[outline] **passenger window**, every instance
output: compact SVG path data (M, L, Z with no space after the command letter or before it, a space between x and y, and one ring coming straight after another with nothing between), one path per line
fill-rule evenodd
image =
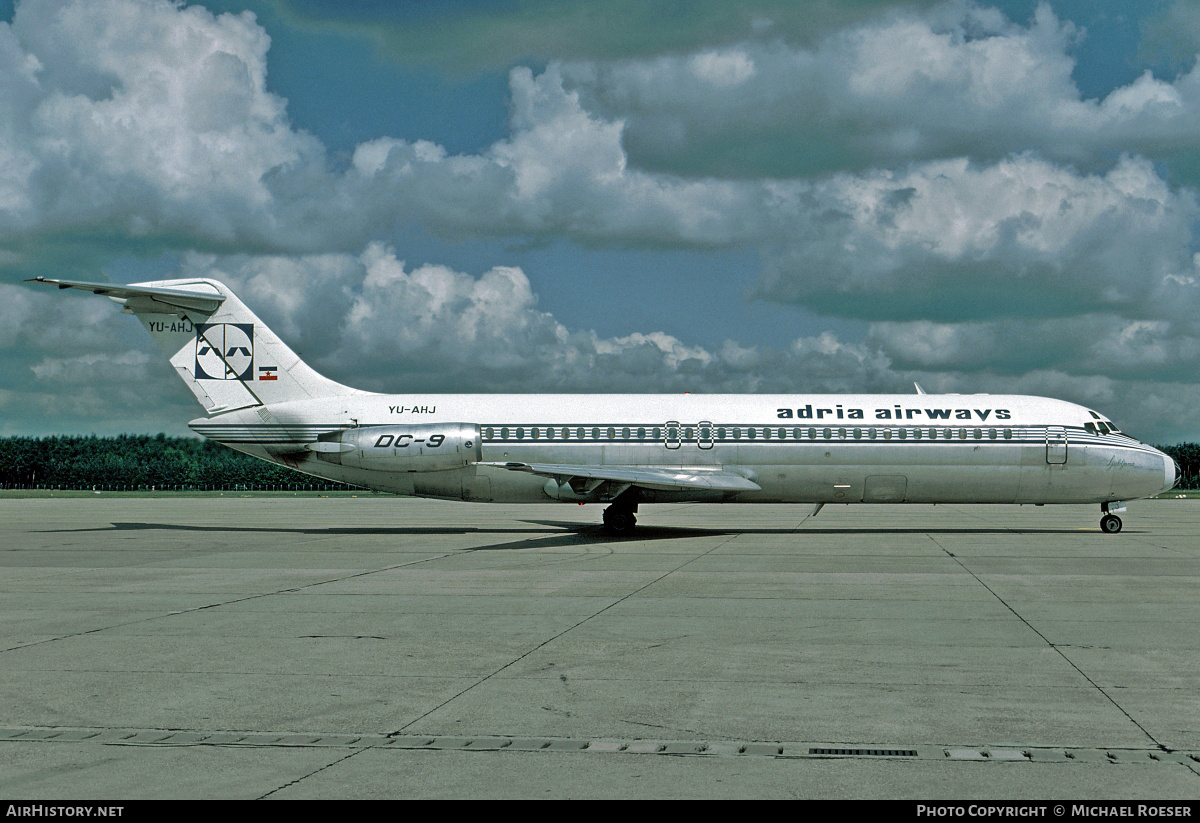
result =
M770 439L771 437L771 432L769 428L764 428L763 435L764 439Z
M823 437L826 441L832 439L832 432L830 428L824 428L823 431Z
M490 440L494 438L494 428L488 427L485 432L486 438Z
M892 440L892 430L889 428L885 428L883 431L883 439L888 440Z
M859 428L855 428L853 431L853 437L857 440L861 439L862 434L862 430Z
M1012 439L1012 430L1009 428L1005 428L1003 433L1005 439Z
M810 427L808 430L808 436L810 440L815 440L817 437L816 429Z
M592 440L599 440L601 435L600 434L600 430L597 426L592 429Z

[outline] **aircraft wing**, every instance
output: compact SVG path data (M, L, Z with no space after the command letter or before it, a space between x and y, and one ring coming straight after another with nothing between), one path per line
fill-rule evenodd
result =
M757 491L761 489L759 485L741 474L717 467L660 467L605 465L576 465L506 462L492 462L479 464L554 478L561 484L573 478L624 483L650 489L671 491L694 490L739 491Z
M54 285L60 289L75 288L121 300L138 299L172 308L180 308L211 315L225 299L224 294L196 292L179 289L139 286L134 286L51 279L39 276L26 282Z

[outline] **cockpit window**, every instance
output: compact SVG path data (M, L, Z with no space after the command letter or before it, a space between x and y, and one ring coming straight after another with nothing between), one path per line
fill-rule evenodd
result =
M1094 413L1089 411L1096 419L1095 423L1090 421L1084 423L1084 428L1091 433L1103 435L1112 434L1119 434L1120 430L1110 421L1104 420Z

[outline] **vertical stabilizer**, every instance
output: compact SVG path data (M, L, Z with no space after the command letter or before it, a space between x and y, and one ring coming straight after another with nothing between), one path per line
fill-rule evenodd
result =
M36 282L85 290L110 297L136 316L167 356L175 370L210 414L251 406L353 394L355 390L328 379L311 369L221 282L202 278L158 281L126 285L99 284L38 278Z

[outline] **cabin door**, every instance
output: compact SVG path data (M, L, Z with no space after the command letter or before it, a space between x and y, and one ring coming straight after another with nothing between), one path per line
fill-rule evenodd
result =
M1067 434L1063 427L1052 426L1047 429L1046 442L1046 463L1053 465L1066 463L1068 454Z

